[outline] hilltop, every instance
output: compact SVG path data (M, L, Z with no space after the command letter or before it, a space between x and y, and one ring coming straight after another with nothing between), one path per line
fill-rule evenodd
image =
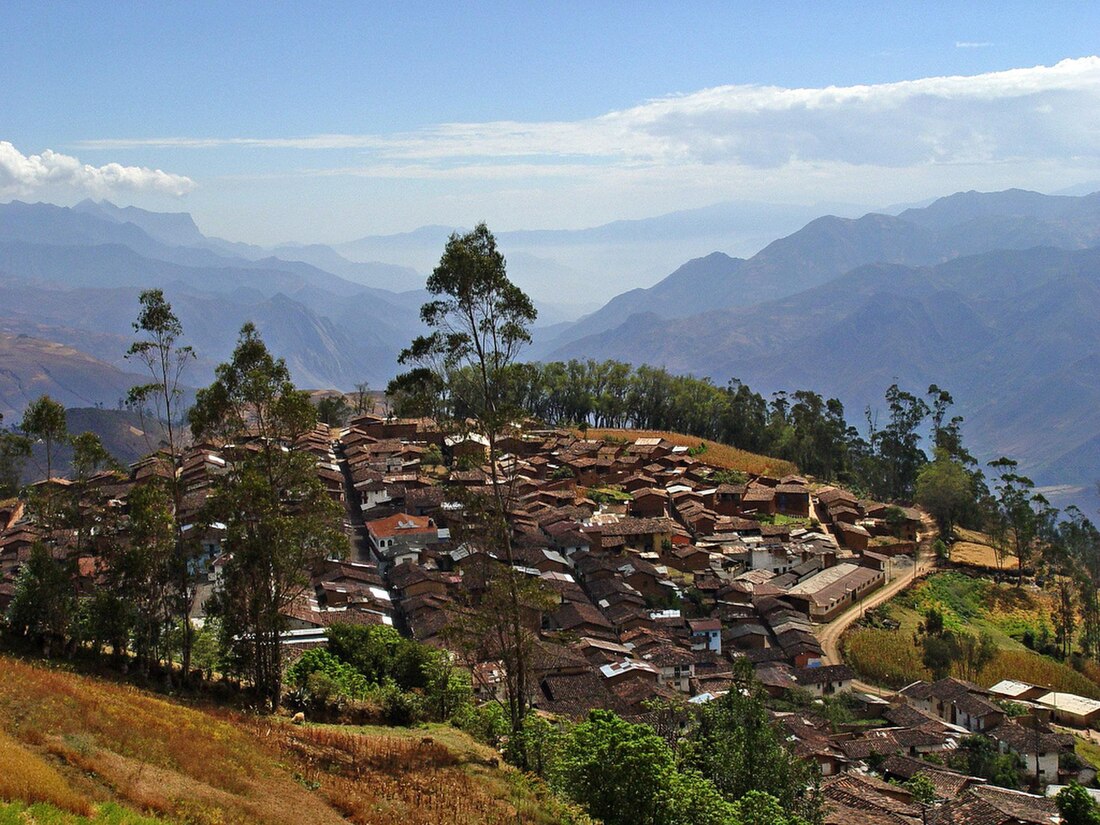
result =
M294 726L285 719L255 716L201 705L188 705L106 680L45 667L0 654L0 798L23 804L0 804L0 822L28 822L23 806L43 802L47 807L32 809L31 821L108 822L135 825L169 820L200 824L261 822L274 824L401 823L548 823L569 821L568 815L513 769L497 766L497 754L452 728L407 729Z

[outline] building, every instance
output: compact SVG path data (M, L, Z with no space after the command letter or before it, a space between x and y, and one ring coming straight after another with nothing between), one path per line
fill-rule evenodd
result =
M786 597L815 622L827 622L882 586L885 581L884 572L850 563L843 563L821 571L796 584L786 592Z
M407 560L416 561L419 557L420 551L431 544L437 543L440 539L440 532L432 518L400 513L389 517L370 521L366 525L373 552L381 564L397 564Z
M1045 693L1034 700L1036 704L1051 710L1056 720L1068 725L1084 728L1092 727L1100 717L1100 701L1090 699L1074 694L1053 691Z

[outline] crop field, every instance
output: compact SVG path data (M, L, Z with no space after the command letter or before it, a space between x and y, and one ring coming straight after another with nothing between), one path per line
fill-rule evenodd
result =
M951 546L951 562L988 570L1003 570L1010 571L1016 569L1016 560L1012 557L1005 557L998 562L997 554L991 545L988 537L984 534L959 528L956 531L960 539Z
M945 626L951 630L990 634L998 646L996 657L982 672L978 680L984 687L1009 678L1046 686L1094 698L1100 698L1100 668L1088 663L1080 670L1029 649L1019 641L1027 634L1038 639L1049 633L1050 596L1039 591L950 572L934 574L875 611L878 617L898 625L898 629L871 626L855 627L844 638L845 660L864 680L896 689L919 679L929 679L931 675L923 665L914 637L919 623L928 609L935 608L943 614Z
M572 814L560 808L541 785L497 763L497 755L455 729L365 729L291 725L287 720L182 705L115 683L0 656L0 823L55 822L59 825L101 824L144 825L161 819L199 825L242 825L246 823L404 825L450 822L510 825L518 820L536 825L570 821Z

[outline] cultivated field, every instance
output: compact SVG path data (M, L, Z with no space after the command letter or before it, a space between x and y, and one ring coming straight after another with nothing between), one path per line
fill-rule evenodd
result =
M874 620L888 626L855 626L844 637L845 660L865 681L896 688L932 676L921 662L921 655L914 638L918 625L928 609L934 608L943 613L946 628L973 633L988 633L998 645L996 657L981 673L978 682L986 687L1007 678L1048 686L1094 698L1100 698L1097 666L1086 662L1079 671L1062 662L1029 649L1021 642L1025 638L1036 644L1051 637L1050 618L1052 606L1049 595L1031 588L1017 588L1010 584L999 584L984 578L973 578L958 572L936 573L876 610Z

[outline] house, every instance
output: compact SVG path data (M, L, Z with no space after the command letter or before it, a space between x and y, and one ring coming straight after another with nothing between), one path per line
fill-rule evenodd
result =
M775 488L756 483L748 485L741 499L741 508L744 512L771 515L777 513L776 494Z
M798 482L782 482L774 488L776 512L789 516L806 518L810 516L810 493L804 483Z
M974 733L986 733L1004 722L1006 715L1002 709L985 698L986 692L975 684L949 677L932 683L920 681L905 687L900 692L909 704L923 711Z
M437 543L440 539L440 532L434 520L430 517L417 516L406 513L399 513L389 517L366 522L368 536L375 555L381 563L398 563L411 553L414 559L419 556L419 551L431 544Z
M960 796L943 804L936 813L935 825L1049 825L1060 821L1059 811L1053 799L987 785L970 787Z
M660 671L658 667L648 662L637 659L627 659L602 665L599 669L601 674L611 685L630 679L641 678L656 685L660 678Z
M913 800L912 795L908 790L868 775L847 772L824 779L820 788L825 810L824 825L922 825L925 821L923 806Z
M793 671L793 675L799 687L808 690L816 696L821 697L833 695L851 690L851 683L854 678L852 671L846 665L821 665L823 666L798 668Z
M690 651L673 644L666 643L654 646L642 654L642 659L658 668L660 676L658 683L684 693L690 693L690 680L695 676L695 661Z
M857 524L851 524L841 520L837 520L834 525L840 543L849 549L859 553L866 551L870 545L871 535L865 528Z
M672 519L665 517L644 519L629 517L617 519L612 518L597 520L582 528L592 541L602 548L607 548L610 540L618 538L623 540L628 547L659 552L664 543L671 540L674 530Z
M711 650L721 655L722 649L722 625L718 619L697 619L688 621L688 625L692 638L692 650Z
M1056 720L1065 724L1081 728L1088 728L1093 726L1100 717L1100 701L1087 698L1073 694L1060 692L1047 692L1034 700L1036 704L1051 709Z
M641 488L632 492L633 497L628 509L632 516L643 518L656 518L668 515L668 495L666 491L654 488Z
M887 757L882 763L881 770L884 778L902 783L912 780L917 774L925 777L934 785L936 800L953 800L970 787L985 784L985 780L939 766L924 760L900 754L894 754Z
M996 743L1001 753L1013 753L1019 757L1025 775L1036 780L1042 786L1058 781L1059 754L1073 751L1075 739L1070 735L1060 735L1047 730L1033 719L1028 719L1028 727L1015 721L1005 723L986 734Z
M1028 702L1033 701L1048 693L1049 689L1022 682L1011 680L1002 680L988 689L990 694L1000 699L1018 702Z
M849 563L843 563L821 571L800 582L787 590L786 597L815 622L827 622L882 586L885 580L884 572Z

